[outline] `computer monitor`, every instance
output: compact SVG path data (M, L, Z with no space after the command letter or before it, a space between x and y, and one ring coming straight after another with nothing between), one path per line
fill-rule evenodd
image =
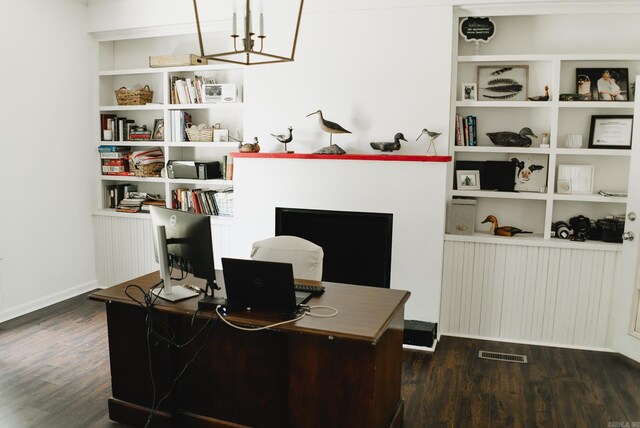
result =
M207 280L207 292L216 288L215 271L212 244L212 233L209 215L197 214L155 206L150 206L151 219L153 227L154 247L156 260L160 265L160 272L163 283L163 288L154 289L154 294L168 300L175 301L197 296L197 293L184 287L172 287L170 275L170 267L174 266L197 277Z
M391 275L393 221L393 213L381 213L308 209L275 207L275 234L297 236L310 241L322 247L324 252L322 281L328 281L377 287L390 289Z

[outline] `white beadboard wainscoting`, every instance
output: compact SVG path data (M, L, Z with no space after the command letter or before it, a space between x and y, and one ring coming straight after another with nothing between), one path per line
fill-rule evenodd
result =
M159 269L154 257L152 230L150 216L142 214L120 214L99 212L93 216L94 225L97 280L100 287L109 287ZM220 258L229 255L228 249L232 239L233 227L233 219L224 219L212 218L212 228L214 259L216 267L221 268Z
M621 264L621 252L613 248L609 250L570 248L547 246L515 245L445 239L440 324L440 334L446 334L584 348L607 349L613 287L618 278Z

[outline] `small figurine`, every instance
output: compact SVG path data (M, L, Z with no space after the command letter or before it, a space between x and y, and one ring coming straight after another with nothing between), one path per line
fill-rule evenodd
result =
M338 124L334 122L324 119L323 114L321 110L316 110L318 111L308 114L307 117L315 114L319 114L319 124L321 129L326 132L330 134L330 145L326 147L315 152L315 153L320 154L342 154L347 153L339 147L335 148L330 148L333 146L332 139L332 134L352 133Z
M257 137L254 137L254 142L252 143L242 144L244 143L240 142L238 148L239 152L244 153L258 153L260 150L259 142Z
M506 131L487 133L486 134L490 139L494 145L513 147L526 147L530 146L532 142L529 136L537 137L530 128L524 127L518 133Z
M290 125L288 128L288 136L283 134L277 134L279 135L272 134L270 135L276 138L279 142L284 144L284 147L285 153L294 153L294 151L288 151L287 148L287 144L291 142L293 138L292 133L292 128Z
M484 223L490 222L491 224L490 233L495 235L511 237L519 233L533 233L530 231L524 231L519 228L511 226L499 226L497 218L492 215L488 215L485 220L480 223Z
M407 142L407 141L402 133L396 133L394 137L394 142L371 142L370 145L373 149L382 151L383 152L390 152L401 149L401 145L400 140Z
M425 134L431 137L427 151L427 155L428 154L432 151L430 150L433 149L433 155L437 155L437 154L434 143L435 139L436 139L443 133L434 132L427 130L429 129L424 128L419 136L416 140L417 141L421 136Z
M546 94L530 97L528 97L528 100L533 101L548 101L549 99L549 87L547 86L544 87L545 93Z

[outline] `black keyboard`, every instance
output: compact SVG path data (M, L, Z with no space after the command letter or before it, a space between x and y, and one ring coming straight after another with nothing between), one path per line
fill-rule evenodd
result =
M295 291L311 293L313 297L314 296L317 296L321 294L325 291L325 287L321 285L296 284L295 285Z

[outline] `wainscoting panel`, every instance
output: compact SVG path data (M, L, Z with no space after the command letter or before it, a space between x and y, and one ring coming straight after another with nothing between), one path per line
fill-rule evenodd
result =
M456 334L490 338L595 348L606 348L613 285L617 279L620 267L620 251L611 251L553 248L533 246L503 245L491 243L445 241L440 326L441 334Z
M148 216L143 217L103 215L94 215L94 227L97 279L100 287L108 287L159 269L155 260L151 222ZM232 240L233 225L231 221L224 222L212 224L214 256L214 262L217 268L221 268L220 258L229 255L230 244Z

